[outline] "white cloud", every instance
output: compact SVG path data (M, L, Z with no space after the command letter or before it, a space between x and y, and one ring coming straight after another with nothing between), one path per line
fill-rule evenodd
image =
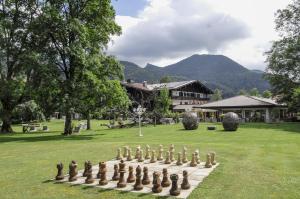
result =
M286 0L275 0L271 2L268 0L224 0L220 1L216 0L163 0L149 0L149 4L142 10L136 18L125 16L118 16L117 21L123 28L123 35L114 39L114 44L109 48L109 52L116 55L121 59L135 62L142 65L149 62L163 66L169 64L196 53L202 53L223 54L239 62L249 68L263 68L265 58L263 54L270 46L270 41L276 39L276 33L274 30L274 13L277 9L285 7L290 1Z

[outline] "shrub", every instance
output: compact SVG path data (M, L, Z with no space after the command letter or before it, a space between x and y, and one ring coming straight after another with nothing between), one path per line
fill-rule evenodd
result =
M228 112L230 113L226 113L223 118L223 127L225 131L236 131L239 125L239 118L237 114L232 112Z
M194 114L188 112L186 113L185 113L182 115L183 117L182 121L183 125L186 130L193 130L197 129L199 124L198 119Z

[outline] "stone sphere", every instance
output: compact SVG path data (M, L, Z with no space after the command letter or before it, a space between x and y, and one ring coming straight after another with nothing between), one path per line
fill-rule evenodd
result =
M188 113L184 113L183 116L182 122L185 129L186 130L194 130L198 128L199 122L197 116L191 113L187 112Z
M227 131L236 131L239 125L239 118L237 114L232 112L228 112L230 113L226 113L223 118L223 122L222 122L224 130Z

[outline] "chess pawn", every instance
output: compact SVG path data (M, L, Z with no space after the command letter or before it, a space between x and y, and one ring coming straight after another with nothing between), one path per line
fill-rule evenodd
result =
M64 179L63 170L63 165L61 162L57 164L57 170L58 170L57 174L55 178L57 180L63 180Z
M114 167L114 173L112 179L114 181L120 180L119 179L119 169L117 164L115 164Z
M181 154L179 151L177 160L176 165L178 166L182 165Z
M212 167L211 160L211 155L209 154L207 154L206 159L205 168L211 168Z
M149 168L145 167L143 169L143 176L142 183L143 185L147 185L150 184L150 181L148 173L148 169Z
M140 152L138 153L140 153L138 158L138 162L144 162L143 151L144 150L140 150Z
M140 149L141 151L140 146L138 146L137 148L136 146L136 150L135 159L138 159L140 154Z
M187 163L188 162L187 155L187 148L185 147L183 148L182 157L182 161L183 163Z
M88 165L89 161L85 161L84 166L84 170L82 176L85 177L87 176Z
M99 185L104 186L102 185L107 185L108 183L108 181L106 177L107 170L105 162L103 162L100 164L101 170Z
M146 152L145 159L150 159L150 147L148 144L146 147Z
M142 177L141 173L142 171L140 166L138 164L138 167L136 169L136 181L134 185L134 190L138 190L137 191L144 189L143 188L141 177Z
M165 164L170 164L171 163L170 158L170 153L168 150L166 153L165 163L164 161Z
M181 189L188 190L186 189L190 189L190 185L188 181L188 173L185 169L183 172L183 180L181 185Z
M133 157L132 159L131 150L129 147L128 152L127 161L132 161Z
M125 177L124 175L126 171L125 168L125 164L123 160L121 160L121 162L119 164L119 171L120 175L119 180L117 184L118 189L119 188L123 188L126 187Z
M77 168L77 164L73 159L72 161L69 165L69 180L70 182L78 180L77 179L77 173L78 175Z
M153 175L153 180L152 185L153 183L152 192L155 193L160 193L162 190L161 182L159 176L160 178L160 173L156 172L154 172Z
M199 150L196 150L195 153L195 159L198 165L199 163L200 165L200 161Z
M121 148L119 148L118 147L117 152L116 160L121 160L122 158L121 152Z
M172 185L170 191L170 195L174 196L178 196L180 194L180 190L178 188L178 176L177 174L173 174L170 176L171 182L172 180Z
M163 151L163 147L164 146L160 145L158 154L157 159L159 161L163 160L163 153L164 149Z
M210 153L211 157L211 163L212 165L216 165L216 159L215 161L216 153L214 152L212 152Z
M197 165L197 163L195 157L195 153L192 154L192 159L190 163L191 168L192 167L196 167Z
M166 168L164 168L163 171L163 178L161 184L162 187L166 187L170 186L171 182L169 181L168 172Z
M131 166L129 166L129 174L127 179L127 183L131 183L135 182L135 178L133 172L133 167Z
M156 151L152 150L150 163L155 163L156 162L155 157L155 152Z
M124 146L123 149L123 156L124 158L128 156L128 146ZM116 160L120 160L123 158L121 157L122 158L118 159Z
M87 166L86 178L85 182L86 184L90 184L94 182L94 179L92 175L92 164L89 160Z

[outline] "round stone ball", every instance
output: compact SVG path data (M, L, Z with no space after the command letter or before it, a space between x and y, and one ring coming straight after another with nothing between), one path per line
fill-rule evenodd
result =
M239 118L237 114L233 112L229 112L225 114L223 118L223 122L222 122L224 130L227 131L236 131L238 129L239 123Z
M194 130L198 128L199 122L197 116L195 114L188 112L187 112L183 114L182 122L185 129L186 130Z

